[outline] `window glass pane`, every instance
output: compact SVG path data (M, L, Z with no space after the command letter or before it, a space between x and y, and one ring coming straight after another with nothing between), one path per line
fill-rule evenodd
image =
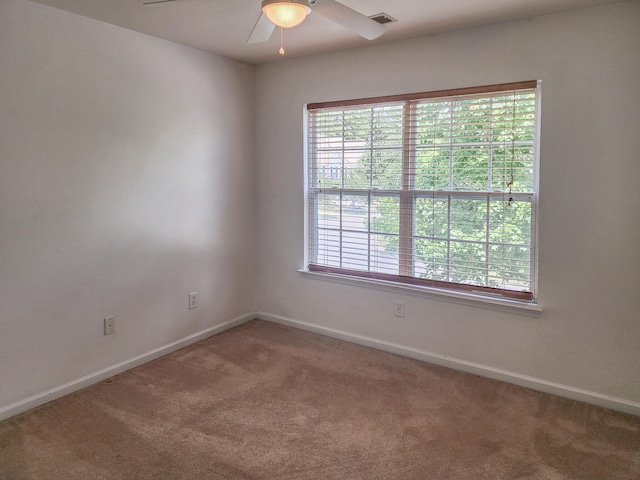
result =
M378 273L395 274L399 274L399 256L397 246L399 237L390 235L377 235L373 234L371 237L371 270Z
M530 249L526 247L522 247L511 245L491 245L489 251L489 286L497 288L509 288L513 290L530 290L531 284Z
M373 108L372 112L371 127L371 146L375 148L389 148L398 149L402 147L403 141L403 137L402 133L403 127L403 105L398 105L380 106Z
M422 148L417 150L415 164L415 188L421 190L441 190L448 189L450 184L450 174L451 152L450 148Z
M399 235L400 217L400 201L398 195L373 195L371 209L371 232L373 232ZM394 239L397 251L397 237L389 237Z
M486 248L484 244L461 242L450 242L450 262L452 266L450 274L450 281L458 283L484 286L486 282Z
M417 197L415 201L415 224L414 228L416 236L445 239L449 237L448 226L448 217L449 211L447 198L435 197L437 198L425 197Z
M318 112L312 119L311 123L314 135L311 139L332 138L337 141L343 137L343 115L342 111L325 111L323 112Z
M499 199L492 199L490 206L490 230L489 241L493 243L503 243L517 245L531 245L531 203L526 201L516 201L508 202L508 199L503 200Z
M384 190L398 190L402 188L402 167L403 161L401 149L381 149L373 151L372 164L372 188Z
M316 153L314 171L311 172L311 186L317 188L341 188L342 184L343 167L342 152L328 149L318 149Z
M372 195L371 212L371 231L379 234L371 234L371 270L380 273L399 274L399 242L400 214L400 201L398 195Z
M486 191L488 187L489 159L488 148L481 146L475 146L473 147L457 147L452 149L452 160L453 164L452 171L452 190L463 191Z
M452 127L453 143L486 143L490 137L492 116L491 115L491 98L471 98L469 99L460 99L455 101L453 110Z
M417 103L415 117L416 125L416 143L419 148L426 145L432 146L437 145L449 144L451 139L452 117L451 115L452 103L447 101L430 101L427 103Z
M527 146L513 147L509 145L494 148L492 152L492 162L491 173L492 183L491 187L493 191L500 191L523 192L532 192L534 187L533 182L534 154L532 145ZM508 184L513 180L511 186Z
M363 149L362 141L356 145L348 144L344 154L344 189L350 189L369 190L371 183L371 161L371 151Z
M315 242L317 253L315 261L319 264L336 267L340 267L340 232L336 230L332 230L319 228L315 236Z
M340 213L339 208L340 194L329 194L321 193L317 195L317 214L316 218L318 227L325 229L331 228L336 229L340 229Z
M344 126L344 141L354 144L358 143L363 144L370 144L371 140L371 132L370 128L372 115L372 109L368 107L349 109L344 111L344 116L343 120Z
M458 199L454 198L451 200L450 215L450 237L454 239L472 241L486 241L487 235L487 198L478 200L468 199Z
M526 93L522 94L505 94L494 96L493 101L492 137L493 143L508 142L520 142L522 141L533 142L535 135L535 93Z
M449 275L448 248L448 242L442 241L429 240L417 238L414 242L415 259L414 268L414 275L420 278L426 278L441 281L449 281Z
M369 266L368 257L369 239L369 235L365 233L343 232L342 241L343 239L342 252L342 268L368 271Z
M369 214L368 195L351 195L343 194L341 207L342 209L342 228L346 230L354 231L362 231L367 232L369 229L368 212Z

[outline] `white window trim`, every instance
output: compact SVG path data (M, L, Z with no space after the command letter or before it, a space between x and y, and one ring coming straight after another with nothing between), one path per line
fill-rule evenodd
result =
M301 268L297 270L304 277L312 279L359 287L380 289L384 291L414 294L454 303L461 303L469 305L483 306L497 310L502 310L528 312L532 314L543 312L543 308L537 303L490 297L486 294L476 295L469 293L408 284L383 280L321 272L314 272Z

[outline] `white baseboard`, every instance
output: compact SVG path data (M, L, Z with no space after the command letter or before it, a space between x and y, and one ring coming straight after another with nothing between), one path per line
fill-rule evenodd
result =
M0 407L0 421L19 414L109 378L190 345L204 339L252 320L257 316L252 312L186 337L127 360L92 373L55 388L19 401L4 407Z
M209 337L257 318L312 332L426 362L529 388L535 390L592 404L635 415L640 417L640 403L630 401L540 379L428 352L381 340L303 322L263 312L246 314L153 350L72 381L55 388L0 408L0 421L19 414L94 384Z
M497 380L551 394L635 415L640 417L640 403L610 396L515 373L420 350L372 338L299 321L284 317L263 312L256 312L255 317L265 321L269 321L335 338L349 342L396 354L433 364Z

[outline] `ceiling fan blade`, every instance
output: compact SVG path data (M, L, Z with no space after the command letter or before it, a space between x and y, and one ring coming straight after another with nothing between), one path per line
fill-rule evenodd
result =
M261 43L267 41L271 36L275 28L275 24L270 21L264 13L262 13L254 27L247 41L248 44L257 43Z
M145 2L144 1L143 6L153 6L162 4L166 3L170 3L175 1L177 0L149 0Z
M312 11L323 16L369 40L373 40L383 34L387 30L384 26L360 13L334 0L317 0L313 6Z

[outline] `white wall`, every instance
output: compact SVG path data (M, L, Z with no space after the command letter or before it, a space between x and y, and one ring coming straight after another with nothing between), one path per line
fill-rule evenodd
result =
M253 138L254 119L252 67L23 0L0 0L0 412L17 413L8 406L254 311L253 265L255 236ZM102 318L116 314L116 334L104 337ZM200 292L200 308L186 309L190 291Z
M259 66L256 77L258 213L258 309L264 318L305 323L319 331L336 330L397 345L410 351L417 351L489 374L499 371L538 387L551 383L602 401L614 396L612 405L640 414L640 176L640 136L638 132L640 105L640 3L634 1L511 23ZM545 312L536 316L385 290L358 287L311 279L295 271L303 266L303 112L305 103L501 83L534 79L543 80L541 151L539 301ZM393 300L406 299L406 319L393 317Z
M305 323L321 331L338 330L388 345L465 365L585 390L640 414L640 253L640 175L638 123L640 63L640 4L636 1L548 17L314 57L283 61L255 68L22 0L0 0L0 418L45 400L48 391L66 392L104 370L232 320L249 318L256 304L265 318ZM305 103L310 102L527 80L543 79L540 239L540 301L545 313L533 316L417 295L331 283L303 277L295 271L303 265L303 207L302 122ZM405 298L407 317L401 321L391 315L395 298ZM116 314L116 335L102 335L102 318ZM187 292L200 291L200 308L187 311ZM257 199L252 193L257 178Z

